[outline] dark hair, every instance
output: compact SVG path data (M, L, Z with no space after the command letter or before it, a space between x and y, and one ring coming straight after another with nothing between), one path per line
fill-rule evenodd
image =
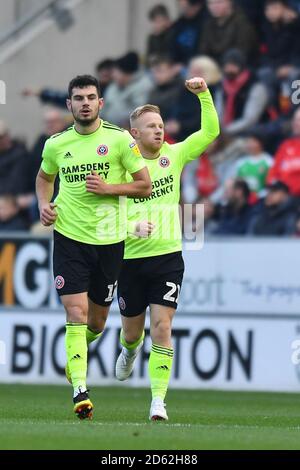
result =
M168 55L153 55L149 60L149 66L151 67L156 66L162 64L174 65L174 61L172 57Z
M244 135L245 138L252 138L259 142L263 149L266 145L266 139L262 132L256 131L258 132L252 131L248 131L250 132L246 132Z
M137 72L139 68L139 57L137 53L133 51L130 51L125 55L115 60L114 67L118 69L127 74L132 74Z
M233 184L234 189L241 190L243 194L246 201L248 201L248 199L250 195L250 190L248 185L246 181L240 178L237 178L234 182L234 186Z
M283 182L279 180L276 180L266 186L266 188L270 191L283 191L284 193L289 194L290 192L288 185Z
M101 97L101 93L100 86L98 80L94 77L90 75L78 75L70 81L68 88L68 94L69 98L71 98L73 89L76 88L84 88L89 86L93 86L96 88L98 96Z
M198 5L202 5L204 2L204 0L187 0L188 2L191 6Z
M244 53L244 52L239 49L235 48L233 48L228 50L223 54L222 59L222 63L224 67L227 64L234 64L240 68L240 69L244 69L246 65L246 57Z
M288 3L287 0L265 0L265 1L264 7L268 7L266 6L279 3L286 6L287 6Z
M97 72L103 69L109 68L113 68L114 64L114 60L110 59L107 58L97 63L95 68Z
M149 10L148 17L151 21L155 19L158 16L163 16L167 18L169 18L169 12L166 6L162 4L157 4L159 5L156 5L152 8Z

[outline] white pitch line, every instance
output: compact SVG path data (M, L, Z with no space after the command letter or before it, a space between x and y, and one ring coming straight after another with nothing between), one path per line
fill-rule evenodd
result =
M85 422L92 426L112 427L117 426L123 427L124 426L132 426L136 427L155 426L159 425L164 427L168 427L189 428L196 428L205 429L209 428L222 429L246 429L261 430L265 429L270 430L300 431L300 426L269 426L251 425L227 424L199 424L177 423L152 422L150 421L142 423L128 422L114 422L106 423L108 422L90 421L88 420ZM44 422L38 421L19 421L17 420L13 422L19 425L35 425L35 426L40 424L45 425L68 426L77 426L82 424L81 422L57 421L50 421ZM11 424L13 420L9 419L2 419L1 421L3 424L6 420Z

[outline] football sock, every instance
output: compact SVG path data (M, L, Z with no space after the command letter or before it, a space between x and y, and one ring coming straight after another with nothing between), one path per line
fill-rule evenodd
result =
M86 391L87 360L87 342L86 335L87 325L78 323L67 323L66 325L65 346L66 350L67 362L74 390L74 397L80 392Z
M87 346L89 346L89 344L99 338L102 334L102 332L97 333L92 330L88 327L87 326L86 332L86 336Z
M163 347L158 345L152 344L149 361L148 368L151 385L152 398L160 397L163 401L167 392L167 391L170 378L173 359L174 352L173 349Z
M123 335L123 330L121 330L120 335L120 342L122 346L126 348L129 352L134 352L134 351L144 339L145 334L144 330L142 336L136 341L133 343L127 343Z

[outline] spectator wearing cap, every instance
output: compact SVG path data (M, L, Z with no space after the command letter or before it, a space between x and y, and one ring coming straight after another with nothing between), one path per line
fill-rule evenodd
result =
M151 9L148 14L148 18L151 24L151 33L147 38L146 61L148 66L150 65L150 61L153 57L158 56L168 56L170 52L171 48L171 40L172 32L171 25L172 23L170 17L169 12L166 6L161 4L157 4Z
M152 81L144 71L140 70L139 63L139 56L134 52L130 52L115 61L113 72L113 82L108 87L106 91L104 108L101 112L101 116L106 120L123 127L128 127L129 123L129 116L132 110L141 105L145 104L147 100L150 91L153 87Z
M243 179L235 179L228 198L228 203L224 206L219 206L218 227L213 233L217 235L245 235L249 228L253 212L251 207L248 202L250 194L250 190L248 185Z
M277 180L284 182L288 187L292 195L300 197L300 107L298 107L295 112L292 119L292 135L289 139L284 140L275 154L274 163L268 173L267 182L270 183Z
M207 5L210 15L209 19L205 23L201 36L199 44L199 52L213 58L220 63L225 52L230 49L235 48L239 49L244 53L247 63L254 59L257 54L257 49L258 43L256 34L254 28L242 10L234 4L233 0L207 0Z
M224 55L223 62L223 79L220 93L216 98L217 107L223 130L228 134L234 136L250 130L251 127L268 118L267 112L269 96L266 85L257 81L255 77L252 73L246 66L246 62L244 54L239 49L231 49Z
M286 184L280 181L275 181L267 187L268 192L262 207L258 214L253 219L249 228L249 234L260 236L285 236L294 234L296 231L296 224L297 214L294 200L290 196L289 188Z
M27 168L29 164L29 154L24 144L11 138L10 132L4 122L0 121L0 230L26 230L29 226L29 216L27 208L32 203L34 195L30 193Z
M193 57L197 54L201 34L208 16L206 7L205 0L178 0L179 9L181 14L177 21L173 24L171 41L170 48L171 46L170 52L175 62L185 65Z

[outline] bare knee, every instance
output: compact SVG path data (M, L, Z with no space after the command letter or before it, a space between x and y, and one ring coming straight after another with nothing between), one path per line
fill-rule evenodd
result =
M151 327L151 337L153 342L156 343L163 344L170 341L171 335L171 322L167 319L161 320L163 319L159 319L154 322L153 323Z
M67 320L68 322L77 323L86 323L87 321L87 310L85 306L80 304L70 304L72 305L65 306L67 313Z
M129 343L134 343L140 339L143 334L144 330L145 322L145 312L142 312L141 314L135 317L129 317L131 318L123 317L122 315L122 335L126 342Z
M139 340L143 333L143 331L133 331L129 329L124 329L124 327L122 331L123 337L127 343L134 343Z
M97 304L96 304L90 299L88 299L88 326L93 332L98 333L102 332L104 330L106 322L110 307L106 306L101 306Z
M97 322L99 323L91 323L93 324L88 323L88 328L94 333L98 334L103 332L105 327L105 322L103 323Z
M100 333L104 330L106 322L106 317L98 317L98 318L90 320L89 318L88 323L88 325L89 329L96 333Z

